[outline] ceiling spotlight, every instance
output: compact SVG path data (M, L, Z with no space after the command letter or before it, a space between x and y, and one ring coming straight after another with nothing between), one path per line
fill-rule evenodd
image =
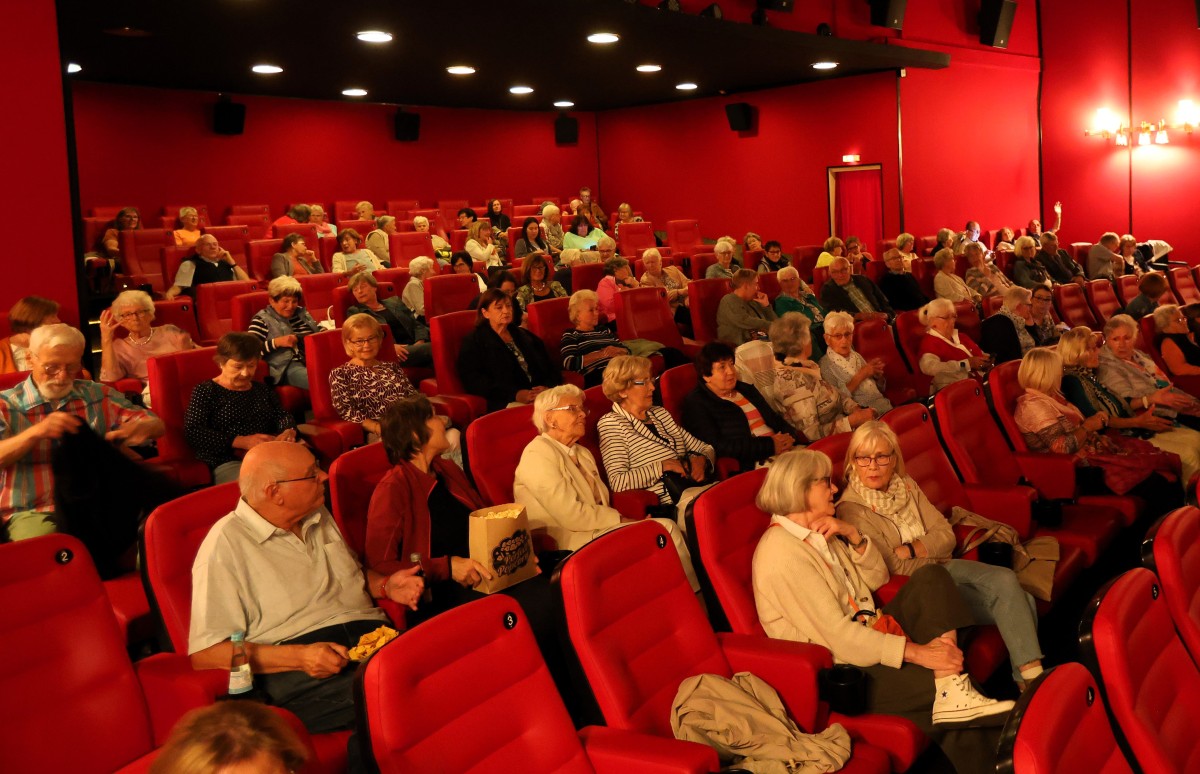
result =
M72 74L80 72L83 69L79 64L72 62L73 63L68 63L66 69L67 73Z
M278 74L284 70L280 67L275 65L265 64L258 64L251 67L252 71L259 74Z
M566 100L561 100L553 103L553 106L557 108L569 108L574 107L574 102Z
M361 97L366 96L368 92L364 89L360 88L349 88L344 90L341 92L344 96L355 97Z
M670 11L677 12L681 11L681 6L679 0L661 0L657 7L661 11Z
M697 83L688 82L684 82L676 85L677 90L685 91L689 91L697 89L698 87Z
M522 95L531 93L535 90L531 87L523 85L512 86L509 90L511 94Z
M594 33L587 36L588 41L595 44L611 44L619 41L619 36L610 32L600 32L598 33Z
M712 19L719 20L723 19L723 12L718 3L712 3L706 7L700 12L699 16Z
M393 41L393 36L387 32L376 30L369 30L356 33L356 37L361 41L371 43L386 43Z
M835 69L838 65L838 63L833 61L819 61L811 65L812 68L818 70L830 70Z
M474 74L477 70L473 67L464 65L455 65L446 68L447 72L454 75L467 75Z
M652 64L637 65L636 70L643 73L652 73L661 71L662 67L660 65Z

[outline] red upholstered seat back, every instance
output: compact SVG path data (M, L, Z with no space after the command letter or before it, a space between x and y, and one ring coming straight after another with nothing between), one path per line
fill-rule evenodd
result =
M920 259L911 261L911 272L925 296L932 299L936 296L933 282L934 276L937 272L932 260L924 259Z
M1085 293L1091 309L1101 327L1111 317L1122 312L1122 305L1118 298L1111 282L1103 279L1090 280L1085 287Z
M241 226L247 228L247 239L252 240L262 240L268 237L272 221L268 214L231 214L226 219L228 226Z
M908 364L911 374L911 381L919 396L928 396L932 378L921 371L919 365L921 343L926 333L926 327L920 323L917 310L900 312L896 317L895 326L896 335L902 352Z
M1122 304L1126 305L1139 294L1137 287L1138 277L1133 275L1122 275L1117 278L1116 286L1118 296L1121 300Z
M303 236L307 249L312 250L316 252L319 246L317 241L319 237L316 225L311 223L298 223L294 224L284 224L275 226L273 236L280 239L291 233L297 233Z
M812 271L812 279L810 284L813 293L819 297L821 289L826 282L830 280L829 266L823 266L821 267L814 267Z
M479 417L466 427L466 441L472 474L484 500L492 504L513 503L513 485L515 472L524 449L538 434L532 420L533 408L532 404L504 409Z
M751 269L756 271L766 253L763 249L757 250L743 250L742 259L743 268Z
M1189 267L1174 267L1169 270L1168 275L1171 287L1179 303L1187 304L1200 302L1200 291L1197 287Z
M600 281L604 275L604 263L576 263L571 267L572 283L572 289L576 292L580 290L596 290Z
M648 520L605 534L575 552L560 566L560 581L570 638L608 726L672 737L670 726L671 703L683 678L706 673L731 677L731 669L686 578L674 545L660 524Z
M640 257L645 250L656 247L656 242L652 222L645 221L624 223L619 230L619 241L618 250L619 254L628 258L633 257Z
M349 287L342 285L333 288L332 295L332 308L333 314L331 318L339 328L343 325L347 317L347 309L357 303ZM376 291L379 300L395 295L396 287L391 281L378 280Z
M103 586L83 544L67 534L57 534L0 545L0 657L4 665L0 679L0 693L4 698L4 722L0 724L0 759L6 772L108 772L118 770L153 750L154 739L145 699L126 651L124 637Z
M321 321L330 317L330 309L334 303L334 289L340 287L345 287L347 280L339 274L327 273L309 275L303 275L296 278L302 288L305 306L317 321Z
M386 203L387 212L399 220L405 219L409 211L420 209L420 204L418 200L414 199L412 200L388 200ZM411 220L411 217L407 219Z
M801 245L795 247L791 259L791 265L797 268L802 280L811 283L818 258L823 249L823 245Z
M545 345L548 354L552 361L557 363L561 362L561 344L562 334L573 326L569 318L569 298L550 298L530 304L525 311L525 318L529 330L539 337ZM618 299L624 294L618 294Z
M928 409L918 403L893 409L882 417L883 421L891 427L899 439L908 475L914 479L934 506L947 514L953 505L965 505L967 501L963 487L940 444Z
M176 245L171 231L166 229L131 229L119 232L119 240L122 264L125 274L145 276L156 292L165 291L162 257L162 248Z
M938 392L935 399L937 420L946 449L966 482L1003 486L1015 485L1021 480L1021 473L1004 437L991 415L981 387L975 380L964 380L947 386Z
M329 474L330 499L332 513L348 546L362 557L364 551L367 516L370 500L376 485L391 467L383 443L372 443L344 453L337 458L330 467Z
M266 290L257 290L233 297L230 302L231 320L232 330L246 332L252 319L256 314L269 306L270 297Z
M1093 314L1087 303L1083 289L1075 283L1055 285L1052 291L1055 304L1061 319L1071 327L1082 326L1095 329L1099 327Z
M691 266L689 279L694 280L705 279L707 270L711 266L717 263L716 254L710 251L710 246L704 245L699 248L707 252L698 252L693 254L690 259Z
M1146 772L1189 771L1200 751L1200 674L1177 634L1157 577L1149 570L1136 567L1118 578L1092 602L1081 626L1081 643L1086 654L1094 659L1108 706L1140 767Z
M1146 315L1138 320L1139 330L1139 348L1151 355L1154 362L1165 374L1172 375L1166 363L1162 358L1159 337L1153 315Z
M644 339L658 342L664 345L678 349L683 349L683 341L675 322L663 289L652 287L630 289L615 295L615 308L618 336L621 340Z
M358 200L338 200L334 202L334 218L338 226L339 232L345 228L344 222L352 221L357 219L356 207Z
M674 254L692 254L702 249L702 239L698 220L671 220L666 222L667 243Z
M419 257L435 258L431 232L417 232L413 231L389 235L389 252L391 267L396 268L404 268L408 266L412 259Z
M767 295L768 299L773 303L781 291L778 279L778 272L766 272L758 274L758 282L760 290Z
M196 290L197 296L197 316L201 341L214 344L223 334L232 330L232 299L236 296L252 292L259 288L259 284L252 280L201 284Z
M341 221L337 223L339 232L348 229L353 229L359 233L361 237L366 238L367 234L376 229L376 224L374 219L369 220L351 219L352 220Z
M1025 693L1005 726L998 753L998 771L1044 774L1068 770L1114 774L1126 774L1132 771L1117 743L1095 680L1084 666L1078 663L1065 663L1050 670Z
M915 249L919 256L930 256L936 251L938 244L936 236L922 236L917 241Z
M465 250L465 245L469 238L469 229L452 229L448 235L448 242L450 243L452 251L456 252Z
M821 452L830 458L832 464L831 479L841 487L844 482L844 461L852 433L848 432L832 434L813 443L807 447L809 450Z
M471 302L480 295L477 279L471 274L450 274L448 275L429 275L423 281L425 315L427 320L443 314L467 310Z
M247 254L250 265L250 276L265 283L271 279L270 269L273 256L282 250L282 239L258 239L247 242ZM317 246L315 244L309 248L315 250Z
M659 388L661 396L662 404L675 419L679 422L682 416L682 401L696 386L699 382L699 377L695 367L691 365L681 365L664 371L659 380Z
M1173 511L1156 526L1151 544L1153 567L1160 579L1171 616L1183 642L1195 661L1200 659L1200 509L1189 506Z
M731 282L726 279L703 279L692 281L689 285L690 310L695 340L704 343L717 340L717 310L722 298L731 292Z
M975 305L967 300L954 303L957 316L956 325L957 329L969 337L973 341L977 342L981 340L981 319Z
M1069 244L1068 248L1068 252L1072 254L1074 260L1086 269L1087 263L1087 256L1094 243L1084 242L1074 242Z
M473 310L446 313L429 319L433 354L434 368L437 375L440 394L467 394L459 376L457 368L457 359L462 339L474 329L477 315Z
M868 361L878 358L885 363L886 396L895 404L906 402L916 396L916 392L911 375L896 344L892 327L882 320L877 319L855 323L853 334L853 348Z
M230 215L257 215L270 216L270 207L266 204L261 204L257 205L253 204L244 204L240 205L230 205L229 212Z
M430 221L430 232L446 238L447 222L443 220L440 210L434 209L415 209L408 212L408 219L414 219L419 216L424 216Z
M982 302L983 314L984 318L990 317L994 314L1002 307L1003 299L1001 296L988 296L983 298Z
M237 481L197 490L160 506L150 514L143 528L142 569L173 650L180 654L187 654L192 594L192 567L199 548L213 525L237 506L240 495Z
M154 325L173 325L189 333L194 341L199 341L199 335L195 310L196 302L185 296L180 296L170 301L162 300L155 300L154 305L155 310ZM122 327L119 331L127 332Z
M752 583L752 559L760 538L769 525L770 515L757 508L755 498L766 476L766 469L756 469L730 478L709 489L696 500L693 511L693 527L700 561L734 633L764 635L757 613Z
M407 633L368 661L360 678L371 747L382 774L421 771L488 772L501 771L586 773L593 771L532 634L524 611L514 599L498 594L447 611Z
M525 217L540 217L541 201L536 204L530 204L514 205L512 217L514 222L519 220L523 221Z
M988 384L992 405L1001 426L1014 450L1018 452L1029 451L1015 420L1016 399L1024 392L1017 379L1020 361L1013 361L998 366L989 373Z

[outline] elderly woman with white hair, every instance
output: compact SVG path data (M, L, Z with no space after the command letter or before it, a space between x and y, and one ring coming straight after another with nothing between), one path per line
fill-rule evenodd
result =
M561 210L557 205L547 204L541 210L541 229L551 254L557 256L564 248L564 234L561 222Z
M1174 386L1168 377L1154 362L1150 356L1137 349L1138 325L1129 315L1114 315L1104 326L1105 346L1100 352L1098 373L1101 383L1113 393L1127 402L1131 410L1154 409L1158 414L1181 422L1187 426L1200 430L1200 402L1193 396Z
M676 322L691 326L688 304L688 279L677 266L664 266L661 252L655 248L649 248L642 253L644 272L640 280L642 287L662 287L666 292L666 299Z
M195 345L187 332L173 325L153 326L155 311L154 303L148 294L139 290L127 290L117 296L110 307L102 311L100 316L101 356L100 381L115 382L129 377L141 381L143 386L143 405L150 406L147 360L152 356L193 349ZM128 333L124 338L117 338L116 330L123 327Z
M427 277L436 275L438 264L429 257L422 256L413 258L409 265L410 278L402 292L402 301L413 313L418 320L425 320L425 299L423 282Z
M727 279L732 280L734 272L741 268L734 260L734 245L731 239L730 241L719 241L714 245L713 250L717 262L707 268L705 275L705 279Z
M336 226L328 221L327 213L322 205L313 203L310 207L310 215L309 222L316 227L318 238L336 238L338 232Z
M390 254L390 235L398 233L395 216L383 215L375 219L376 228L369 233L366 238L366 246L376 257L380 263L387 267L391 267Z
M981 329L981 346L994 357L996 364L1020 359L1027 352L1039 344L1031 315L1031 290L1014 284L1004 291L1002 305L998 312L984 320Z
M823 336L823 325L829 313L809 286L801 278L797 269L792 266L785 266L778 270L776 277L781 290L772 304L776 315L781 317L788 312L799 312L806 316L812 324L814 337ZM819 345L816 349L824 349Z
M580 373L584 376L585 388L599 385L602 381L605 368L614 358L630 354L630 350L618 340L611 328L599 324L598 297L594 291L580 290L571 295L568 306L568 317L575 327L562 332L560 348L563 369Z
M430 233L434 252L439 263L447 264L451 258L452 252L451 246L440 234L431 232L430 223L427 217L422 215L418 215L413 218L413 228L415 232L422 233Z
M981 295L970 287L963 278L955 274L956 258L953 253L947 255L945 251L939 251L934 257L933 261L937 272L934 277L934 289L937 296L954 302L967 301L979 307L981 301Z
M763 531L752 560L754 598L760 622L769 637L824 646L831 652L835 663L855 665L866 673L866 711L897 715L912 721L940 746L960 774L994 771L995 734L977 729L1002 725L1015 704L1011 701L995 701L979 693L971 684L958 643L959 631L974 625L974 617L949 572L939 563L920 567L887 605L880 607L872 594L891 579L883 553L887 548L835 514L834 496L839 488L830 478L832 466L826 454L807 450L793 450L775 459L756 498L756 506L771 515L771 527Z
M192 249L202 233L200 226L198 210L194 207L186 206L179 209L178 218L180 228L173 231L173 235L176 246Z
M307 390L309 386L309 379L305 361L304 338L319 331L319 326L312 316L303 306L303 293L299 282L293 277L284 276L272 279L268 286L269 305L252 318L247 331L262 342L262 353L268 365L271 378L276 385L288 385Z
M921 258L914 252L915 242L915 236L906 232L898 235L895 241L895 246L887 251L881 256L881 260L888 261L890 256L899 256L905 271L910 271L912 261Z
M827 346L826 353L820 361L820 368L824 380L860 406L873 409L878 417L892 409L893 405L883 393L886 385L884 361L878 357L868 361L853 348L854 317L845 312L832 312L826 317L824 335Z
M354 228L347 228L337 239L341 251L333 253L331 265L332 272L348 278L362 271L376 271L386 267L373 252L362 248L362 238Z
M987 370L992 360L969 336L956 330L957 314L953 303L948 300L939 298L932 301L919 311L920 322L927 328L926 334L922 337L918 361L921 372L933 378L929 391L931 395L946 386Z
M993 263L987 259L984 247L981 243L971 242L963 249L968 265L964 278L968 286L982 298L1001 294L1007 289L1013 286L1013 282Z
M1168 304L1154 309L1153 317L1159 338L1158 344L1161 356L1172 376L1189 376L1200 375L1200 347L1196 342L1195 335L1189 324L1189 316L1195 317L1200 308L1191 305L1186 311L1178 305Z
M625 521L620 512L611 506L610 491L605 485L593 456L587 448L578 443L585 433L587 411L582 390L573 385L562 385L542 391L534 401L533 422L539 433L524 449L514 477L514 499L527 508L531 528L545 532L560 550L576 550L603 534L621 526ZM655 518L671 535L693 590L699 591L699 585L681 532L673 520Z

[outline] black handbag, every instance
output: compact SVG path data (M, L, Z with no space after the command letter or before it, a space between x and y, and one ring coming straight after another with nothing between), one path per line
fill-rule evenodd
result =
M661 481L671 502L677 505L682 498L684 490L694 487L702 487L713 483L713 477L706 460L706 474L702 480L696 481L691 476L672 471L663 471ZM685 469L689 468L690 458L685 456L678 459Z

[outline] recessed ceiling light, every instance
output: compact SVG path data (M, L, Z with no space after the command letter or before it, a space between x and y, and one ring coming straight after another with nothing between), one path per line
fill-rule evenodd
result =
M361 41L371 43L384 43L392 41L393 37L390 33L377 30L369 30L356 33L357 38Z
M833 61L820 61L811 65L812 68L818 70L828 70L835 69L838 65L838 63Z
M598 33L594 33L587 36L588 41L595 44L611 44L619 41L619 36L610 32L600 32Z
M79 73L83 68L78 64L73 62L68 64L66 69L69 74Z
M149 37L151 34L148 30L127 26L103 30L107 34L125 37Z
M366 96L368 92L364 89L360 88L349 88L342 91L343 96L358 97Z
M690 82L684 82L676 85L676 90L688 91L697 89L698 85L694 83Z
M522 85L512 86L509 90L511 94L522 95L531 93L535 90L531 87Z
M476 71L474 67L463 65L455 65L446 68L448 73L456 75L467 75L474 74Z
M654 64L644 64L636 66L636 70L639 72L646 73L660 72L662 68L661 66Z
M574 102L565 100L553 102L553 106L559 108L570 108L574 106Z
M275 65L265 64L258 64L251 68L253 72L260 74L278 74L284 70L280 67Z

